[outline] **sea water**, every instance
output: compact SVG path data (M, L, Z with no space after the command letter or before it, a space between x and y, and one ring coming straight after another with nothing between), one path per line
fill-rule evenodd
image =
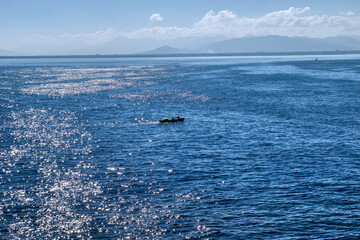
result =
M1 59L0 65L0 239L340 239L358 239L360 235L360 55L342 56L171 58L118 58ZM184 116L185 122L160 124L159 118Z

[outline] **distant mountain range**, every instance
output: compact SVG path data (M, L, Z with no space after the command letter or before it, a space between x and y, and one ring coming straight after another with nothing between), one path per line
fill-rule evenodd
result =
M166 54L185 53L197 51L205 46L227 39L223 37L192 37L182 38L167 40L157 40L149 38L139 39L132 39L124 37L118 37L110 41L96 45L87 47L82 49L78 49L77 54L85 54L83 53L92 54L140 54L144 53L151 54Z
M95 45L86 45L79 42L67 43L60 46L56 46L40 44L29 44L17 49L12 52L4 51L0 51L0 55L68 55L123 54L198 54L239 53L270 53L293 52L310 52L333 51L349 51L360 50L360 37L347 37L343 36L323 38L291 37L281 36L264 36L260 37L249 36L240 38L227 39L223 37L195 37L181 38L170 40L140 39L131 39L124 37L119 37L107 42Z
M332 51L345 51L360 50L360 39L357 39L349 37L339 37L317 38L296 37L274 36L266 36L262 37L250 37L230 39L213 43L198 49L180 49L168 46L163 46L144 53L157 54L190 53L260 53L283 52L309 52Z

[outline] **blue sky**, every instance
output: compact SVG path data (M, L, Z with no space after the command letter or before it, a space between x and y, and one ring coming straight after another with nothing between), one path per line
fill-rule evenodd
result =
M179 37L221 35L228 37L241 37L247 35L266 35L273 34L295 36L323 37L335 35L360 35L360 5L358 0L245 0L129 0L125 1L121 0L0 0L0 50L15 48L23 44L37 43L59 44L63 42L74 40L88 44L96 44L108 41L116 37L123 36L131 38L175 38Z

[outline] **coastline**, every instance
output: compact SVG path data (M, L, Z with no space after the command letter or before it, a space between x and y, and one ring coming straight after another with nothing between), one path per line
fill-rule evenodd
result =
M44 58L150 58L175 57L173 58L180 57L223 57L246 56L296 56L317 55L321 56L322 55L341 55L360 54L360 50L356 50L352 51L319 51L311 52L313 51L305 52L270 52L236 53L192 53L170 54L108 54L78 55L40 55L18 56L0 56L0 59L21 59Z

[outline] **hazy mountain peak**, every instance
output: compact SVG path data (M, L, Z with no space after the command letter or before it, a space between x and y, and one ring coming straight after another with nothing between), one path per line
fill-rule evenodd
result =
M184 51L180 49L171 47L167 45L164 45L160 47L150 51L146 51L145 54L172 54L183 53Z

